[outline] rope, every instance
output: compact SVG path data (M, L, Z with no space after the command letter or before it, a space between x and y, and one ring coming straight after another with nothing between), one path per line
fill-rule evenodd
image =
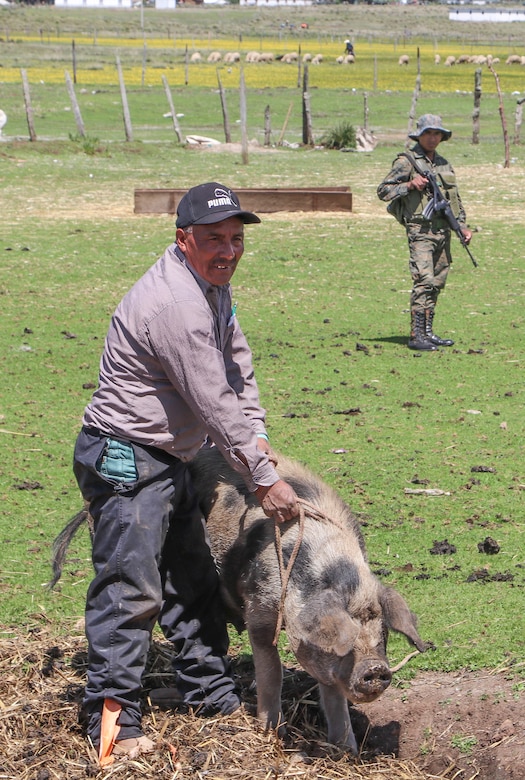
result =
M282 628L284 613L284 605L289 579L303 540L304 534L305 517L308 516L317 521L323 522L328 522L343 530L344 528L343 524L335 521L322 512L312 504L302 499L298 499L299 509L299 530L295 544L287 566L284 566L284 562L282 548L282 537L279 523L275 520L275 544L278 561L281 584L281 593L278 611L276 628L273 641L273 646L277 645L280 632Z

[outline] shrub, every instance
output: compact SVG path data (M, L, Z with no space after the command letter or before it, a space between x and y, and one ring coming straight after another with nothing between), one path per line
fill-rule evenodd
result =
M330 149L356 148L356 135L354 127L349 122L342 122L334 128L326 132L320 139L320 144Z

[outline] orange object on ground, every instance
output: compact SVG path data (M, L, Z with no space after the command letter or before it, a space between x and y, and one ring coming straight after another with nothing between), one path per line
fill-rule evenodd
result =
M122 710L121 705L116 701L110 698L105 698L102 712L99 754L99 762L100 766L107 766L113 763L115 758L111 755L121 726L116 723Z

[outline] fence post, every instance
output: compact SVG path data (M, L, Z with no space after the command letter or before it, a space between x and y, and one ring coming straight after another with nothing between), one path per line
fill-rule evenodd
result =
M117 53L116 58L120 89L123 111L123 115L126 141L131 142L133 139L133 135L131 122L124 79L119 55Z
M231 140L231 134L228 113L225 93L220 77L219 69L217 67L217 77L223 117L223 123L225 135L225 142L230 144Z
M499 110L501 121L504 141L505 155L504 168L510 168L510 151L506 120L504 111L503 98L498 74L496 72L492 64L488 62L487 65L488 68L495 78L499 101Z
M473 122L473 132L472 141L473 145L479 144L480 116L480 107L482 90L481 85L482 77L482 73L481 69L476 69L475 73L474 96L474 107L472 116Z
M411 134L416 113L416 108L421 86L421 74L420 51L418 46L417 51L417 74L409 116L409 122L407 135ZM406 149L410 144L410 140L408 137L405 145Z
M141 86L144 87L145 82L147 57L147 45L144 41L143 45L142 60ZM143 3L141 1L141 8L143 7Z
M240 72L240 113L241 135L241 144L242 164L248 164L248 151L247 128L247 116L246 93L244 70L241 65Z
M76 50L75 41L73 38L72 43L72 59L73 77L73 81L76 85L77 82L76 63Z
M525 102L525 98L520 98L517 103L515 114L515 131L514 144L519 146L520 142L520 131L522 122L523 114L523 103Z
M177 136L179 142L183 142L183 139L179 123L176 115L171 92L166 76L163 73L162 79L172 118L174 129Z
M73 84L69 73L65 70L65 77L66 85L72 106L79 135L85 138L86 133L79 106L76 97Z
M264 116L264 146L270 146L271 142L271 128L270 111L270 107L268 104L265 109Z
M312 146L314 144L311 120L310 101L310 96L308 91L309 85L309 69L307 64L304 65L303 86L303 144Z
M277 146L282 146L282 143L291 113L293 105L292 101L289 106L281 132L278 139Z
M30 141L36 141L37 139L36 133L34 128L33 113L27 76L27 73L25 69L21 69L21 74L23 86L24 101L25 105L27 122L28 126Z

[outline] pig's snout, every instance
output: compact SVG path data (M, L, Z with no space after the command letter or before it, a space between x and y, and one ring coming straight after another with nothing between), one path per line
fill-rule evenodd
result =
M362 701L371 701L378 697L391 683L392 674L387 664L379 660L369 660L362 662L355 667L353 676L354 680L354 688L361 702Z

